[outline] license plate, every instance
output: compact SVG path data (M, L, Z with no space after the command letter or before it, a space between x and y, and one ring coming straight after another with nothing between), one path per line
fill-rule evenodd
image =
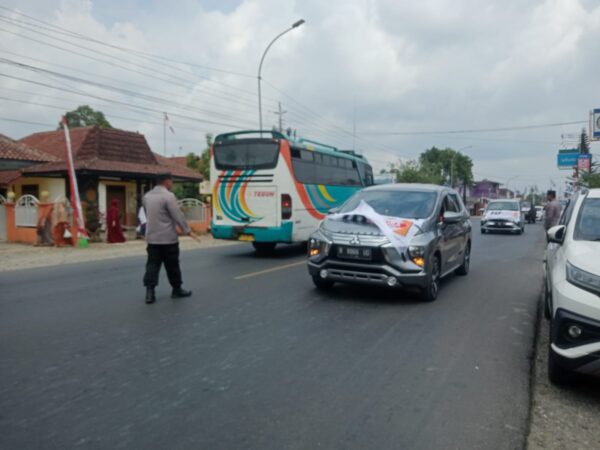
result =
M352 259L363 260L372 260L372 249L368 248L354 247L349 247L339 246L337 249L337 256L340 258Z
M240 241L242 241L253 242L255 239L253 235L245 234L243 234L238 237L239 242Z

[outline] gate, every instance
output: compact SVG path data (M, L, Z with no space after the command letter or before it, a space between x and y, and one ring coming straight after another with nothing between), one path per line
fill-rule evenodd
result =
M1 194L0 196L0 241L5 241L7 237L7 224L6 209L4 205L6 201L6 200Z
M39 202L37 198L31 195L24 195L16 202L15 209L15 225L18 227L30 227L34 228L37 227L38 219L38 206Z
M197 199L187 198L188 199L179 200L178 203L187 221L201 222L205 222L209 217L209 206Z

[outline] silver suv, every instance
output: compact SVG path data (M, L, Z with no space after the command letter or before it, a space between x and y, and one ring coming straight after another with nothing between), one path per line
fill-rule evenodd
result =
M330 289L335 282L360 283L418 290L424 300L431 301L437 299L440 278L454 272L464 276L469 272L472 227L469 216L457 192L447 187L421 184L395 184L370 187L356 193L336 212L341 214L326 217L321 223L318 230L310 236L308 248L308 270L317 289ZM400 248L392 243L380 229L363 215L342 215L353 211L364 202L380 216L413 220L417 226L415 234L407 241L406 246Z

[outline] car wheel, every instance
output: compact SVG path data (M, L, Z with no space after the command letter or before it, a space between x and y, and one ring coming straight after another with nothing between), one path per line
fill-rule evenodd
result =
M252 244L255 250L258 254L265 255L269 255L273 253L275 249L276 245L276 243L262 242L253 242Z
M334 284L334 282L330 280L321 278L321 277L317 275L313 275L312 280L316 288L320 290L328 290L332 288Z
M548 348L548 375L550 382L558 386L566 386L574 384L576 380L576 374L573 372L561 366L558 362L558 360L551 347L552 337L552 330L550 333ZM552 329L552 324L549 328Z
M421 294L421 298L425 301L430 302L436 300L439 290L439 285L441 272L440 261L439 257L435 256L433 259L429 275L428 274L427 286L422 290Z
M465 248L464 253L464 257L463 262L460 267L457 268L455 272L458 275L464 276L468 274L470 267L470 256L471 246L470 242L468 242Z

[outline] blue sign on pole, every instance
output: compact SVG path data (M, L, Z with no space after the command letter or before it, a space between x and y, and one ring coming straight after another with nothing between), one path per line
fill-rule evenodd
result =
M578 161L579 153L559 153L557 156L557 165L559 169L570 169L577 165Z
M592 113L591 122L591 132L592 138L596 139L600 139L600 109L594 109Z

